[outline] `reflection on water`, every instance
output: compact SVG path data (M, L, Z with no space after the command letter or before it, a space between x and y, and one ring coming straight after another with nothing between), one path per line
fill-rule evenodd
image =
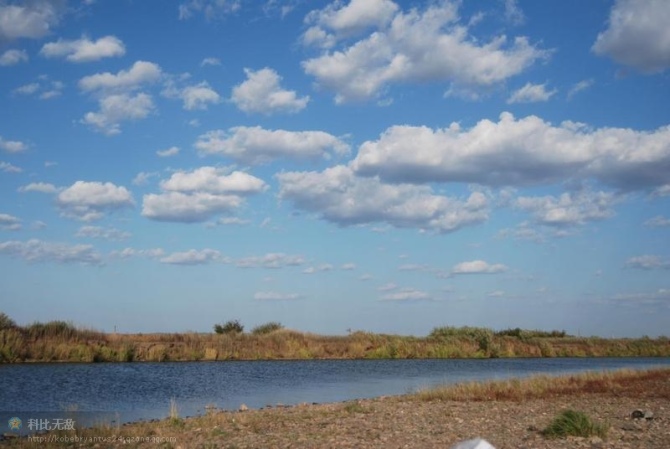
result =
M422 360L252 361L153 363L55 364L0 365L0 412L2 416L16 412L91 411L113 413L123 422L167 417L171 398L175 399L181 416L204 414L206 405L226 409L236 409L243 403L252 408L259 408L267 405L341 401L345 400L407 393L424 387L470 380L483 380L526 376L537 373L557 374L582 371L627 368L640 369L656 366L670 366L670 358L595 358L555 359Z

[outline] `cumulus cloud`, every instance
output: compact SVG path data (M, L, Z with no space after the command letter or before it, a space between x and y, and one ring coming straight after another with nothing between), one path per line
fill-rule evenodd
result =
M164 150L160 150L156 151L156 154L160 157L169 157L177 155L180 151L179 147L174 146Z
M0 149L1 149L9 153L17 153L25 151L28 149L28 145L23 142L19 141L6 140L0 135Z
M108 95L99 100L99 111L86 113L81 123L87 124L97 131L110 135L120 134L121 130L120 126L123 121L135 121L146 118L155 109L152 97L142 92L135 95L123 94Z
M296 208L317 214L324 219L342 226L382 222L400 228L420 228L444 233L454 231L463 227L486 221L488 217L488 200L481 192L474 192L464 199L451 198L433 194L429 187L404 184L393 185L380 182L377 178L358 178L349 167L339 165L320 172L283 172L276 175L280 185L280 198L291 201Z
M108 240L119 241L128 239L133 234L111 227L90 226L89 225L80 227L75 234L75 237L82 238L88 238Z
M104 263L101 255L90 245L72 245L64 243L54 242L48 242L36 239L32 239L27 241L12 241L0 242L0 254L6 254L12 257L22 259L30 263L48 262L63 263L80 263L86 265L101 265Z
M339 155L348 154L350 146L333 135L320 131L293 131L264 129L259 126L251 127L231 127L227 132L222 130L213 130L199 136L195 144L196 149L202 154L209 155L222 155L247 164L261 164L270 162L279 158L308 159L324 158L328 159L332 153Z
M261 291L254 294L254 299L259 300L281 301L284 300L295 300L301 298L301 295L294 293L283 293L271 291Z
M385 292L397 289L398 287L398 285L392 282L385 284L378 287L377 290L383 292Z
M355 263L350 263L352 262L348 263L342 264L341 269L346 271L355 270L357 266Z
M55 186L53 184L41 182L35 183L30 183L24 186L18 187L18 192L24 193L25 192L36 192L50 194L56 193L60 190Z
M130 192L124 186L117 186L110 182L103 183L97 182L77 181L71 186L61 191L56 198L56 202L61 212L62 216L83 221L90 221L97 220L103 217L105 213L126 208L132 208L134 205L134 200Z
M670 183L670 125L650 131L639 131L622 128L604 128L594 129L580 123L564 122L559 126L555 126L535 116L516 119L511 113L501 113L498 123L483 119L470 129L462 129L459 124L453 123L447 128L433 130L424 126L394 126L384 131L378 140L365 142L360 147L352 166L357 173L366 176L380 176L384 181L421 183L432 182L464 182L498 186L505 185L519 186L548 184L567 179L585 179L594 178L603 183L623 189L635 189L648 188Z
M184 252L176 252L161 258L160 257L160 262L168 264L187 265L202 265L222 260L221 253L216 250L210 249L196 250L192 249Z
M4 161L0 161L0 170L6 173L21 173L23 170L21 168L14 165L10 163Z
M303 272L305 274L313 274L321 272L325 272L332 271L334 268L332 264L326 264L323 264L315 266L311 266L304 269Z
M557 91L556 89L550 90L546 90L546 83L542 84L533 84L529 82L524 85L524 86L513 92L507 101L508 104L519 103L523 103L544 102L549 100Z
M0 213L0 230L8 230L13 231L20 230L22 227L21 220L14 216L8 214Z
M664 260L659 256L655 255L642 255L629 258L624 265L628 268L640 269L644 270L665 269L670 269L670 261Z
M87 37L83 37L77 40L69 40L59 39L55 42L45 43L39 53L46 58L64 58L68 61L77 63L95 61L106 58L113 57L119 57L125 55L125 46L121 40L114 36L108 35L93 41Z
M210 66L219 66L222 64L221 63L219 59L214 57L208 57L203 59L201 63L201 67Z
M453 275L480 274L493 274L507 271L507 267L502 264L491 264L482 260L476 260L472 261L462 262L457 264L452 268L451 273Z
M116 75L109 72L99 73L81 78L78 84L80 89L85 92L98 91L121 91L125 92L135 90L147 84L153 83L159 80L162 74L161 68L157 64L145 61L136 61L130 69L126 70L121 70Z
M537 223L552 226L565 226L580 225L590 221L607 219L614 215L612 207L618 200L615 194L604 192L593 192L586 190L575 192L566 192L557 197L552 196L532 197L518 197L513 205L520 209L530 212Z
M384 301L407 301L428 300L432 299L430 294L426 292L418 290L411 288L403 288L398 291L382 295L380 299Z
M22 62L27 62L29 58L27 53L25 50L9 49L0 55L0 66L10 66L18 64Z
M38 91L40 87L39 83L29 83L20 86L12 90L12 94L17 95L31 95Z
M226 169L205 166L189 172L179 171L159 184L164 193L144 195L142 215L148 218L160 221L171 221L188 223L205 221L215 215L233 210L241 205L244 201L244 197L260 193L267 188L265 182L245 172L235 171L231 173Z
M302 255L291 255L283 253L268 253L261 256L251 256L240 259L236 261L236 266L242 268L254 268L258 267L263 268L269 268L273 269L282 268L288 266L298 266L306 263Z
M665 0L648 0L644 1L630 0L617 0L611 10L606 30L599 33L592 49L596 54L609 57L621 64L633 67L645 73L655 73L665 70L670 67L670 19L670 4Z
M238 217L223 217L216 221L217 224L226 225L247 225L251 223L251 221L250 220L242 219Z
M209 105L218 104L221 100L220 95L205 81L192 85L188 85L183 87L179 87L178 83L173 80L169 80L166 84L166 88L162 91L162 95L168 98L181 99L185 110L207 110ZM188 79L187 75L182 78Z
M296 92L283 89L280 85L281 78L275 70L267 67L256 71L246 68L244 69L247 79L243 82L233 87L232 92L231 99L240 110L249 113L259 113L269 115L280 112L293 113L299 112L306 107L309 100L309 96L298 97Z
M132 257L140 257L152 259L157 259L162 257L165 255L165 251L161 248L143 249L137 249L129 247L120 250L111 251L110 256L115 258L126 259Z
M35 39L40 38L48 34L53 26L58 23L60 14L59 7L62 2L46 1L40 1L22 2L25 4L0 4L0 43L20 38L28 38Z
M482 43L469 33L468 27L459 23L458 2L446 1L432 4L424 9L396 10L397 6L389 1L367 2L363 0L342 6L340 2L312 15L318 23L309 28L303 42L329 47L335 45L341 32L374 26L370 34L357 41L303 62L303 68L307 74L314 76L320 86L335 91L337 103L368 99L378 96L393 84L412 82L442 82L470 89L488 88L521 73L539 59L547 58L549 53L530 44L526 37L516 37L510 43L505 35L497 36L488 42ZM349 12L355 9L365 9L372 13L356 17ZM375 17L375 8L385 13ZM320 16L333 19L321 21Z

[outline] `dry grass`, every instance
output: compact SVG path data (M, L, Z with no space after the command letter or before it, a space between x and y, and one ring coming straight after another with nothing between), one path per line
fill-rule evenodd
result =
M519 402L532 399L546 399L562 396L580 394L607 393L622 395L634 395L638 397L645 395L644 383L651 380L666 378L670 372L668 369L654 369L643 371L623 370L607 372L589 372L568 376L558 377L543 375L535 376L524 379L513 379L490 382L475 382L463 383L422 390L414 394L415 398L424 401L446 400L455 401L514 401Z

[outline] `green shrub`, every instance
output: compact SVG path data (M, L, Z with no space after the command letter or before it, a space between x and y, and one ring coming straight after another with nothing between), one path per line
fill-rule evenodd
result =
M283 329L283 325L278 322L270 322L257 326L252 329L252 334L257 335L263 335L267 334Z
M0 330L16 328L17 326L14 320L12 320L9 316L4 313L0 312Z
M556 417L547 428L542 431L543 435L548 438L564 438L568 436L588 437L593 436L605 437L607 432L607 426L599 423L595 423L584 413L572 410L566 410Z
M223 324L224 325L218 324L214 324L214 329L215 333L220 334L233 334L242 333L244 330L244 326L237 320L230 320Z

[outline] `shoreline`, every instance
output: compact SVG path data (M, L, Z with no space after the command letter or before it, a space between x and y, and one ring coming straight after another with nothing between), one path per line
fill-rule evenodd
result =
M448 448L462 440L478 437L485 438L498 449L505 447L547 449L580 448L653 448L670 447L670 368L639 371L594 372L556 377L545 376L480 383L455 384L398 396L389 396L323 404L305 404L240 411L218 411L195 417L179 418L177 408L170 410L171 417L160 421L140 421L112 427L55 433L39 436L69 438L69 442L39 442L41 447L103 447L155 447L188 448L222 447L237 448L268 447L349 447L354 448L395 447ZM565 409L580 410L608 428L604 441L599 437L556 439L545 438L540 432L556 414ZM6 447L35 447L39 443L22 438L0 442ZM653 412L653 419L635 420L630 413L638 409Z

